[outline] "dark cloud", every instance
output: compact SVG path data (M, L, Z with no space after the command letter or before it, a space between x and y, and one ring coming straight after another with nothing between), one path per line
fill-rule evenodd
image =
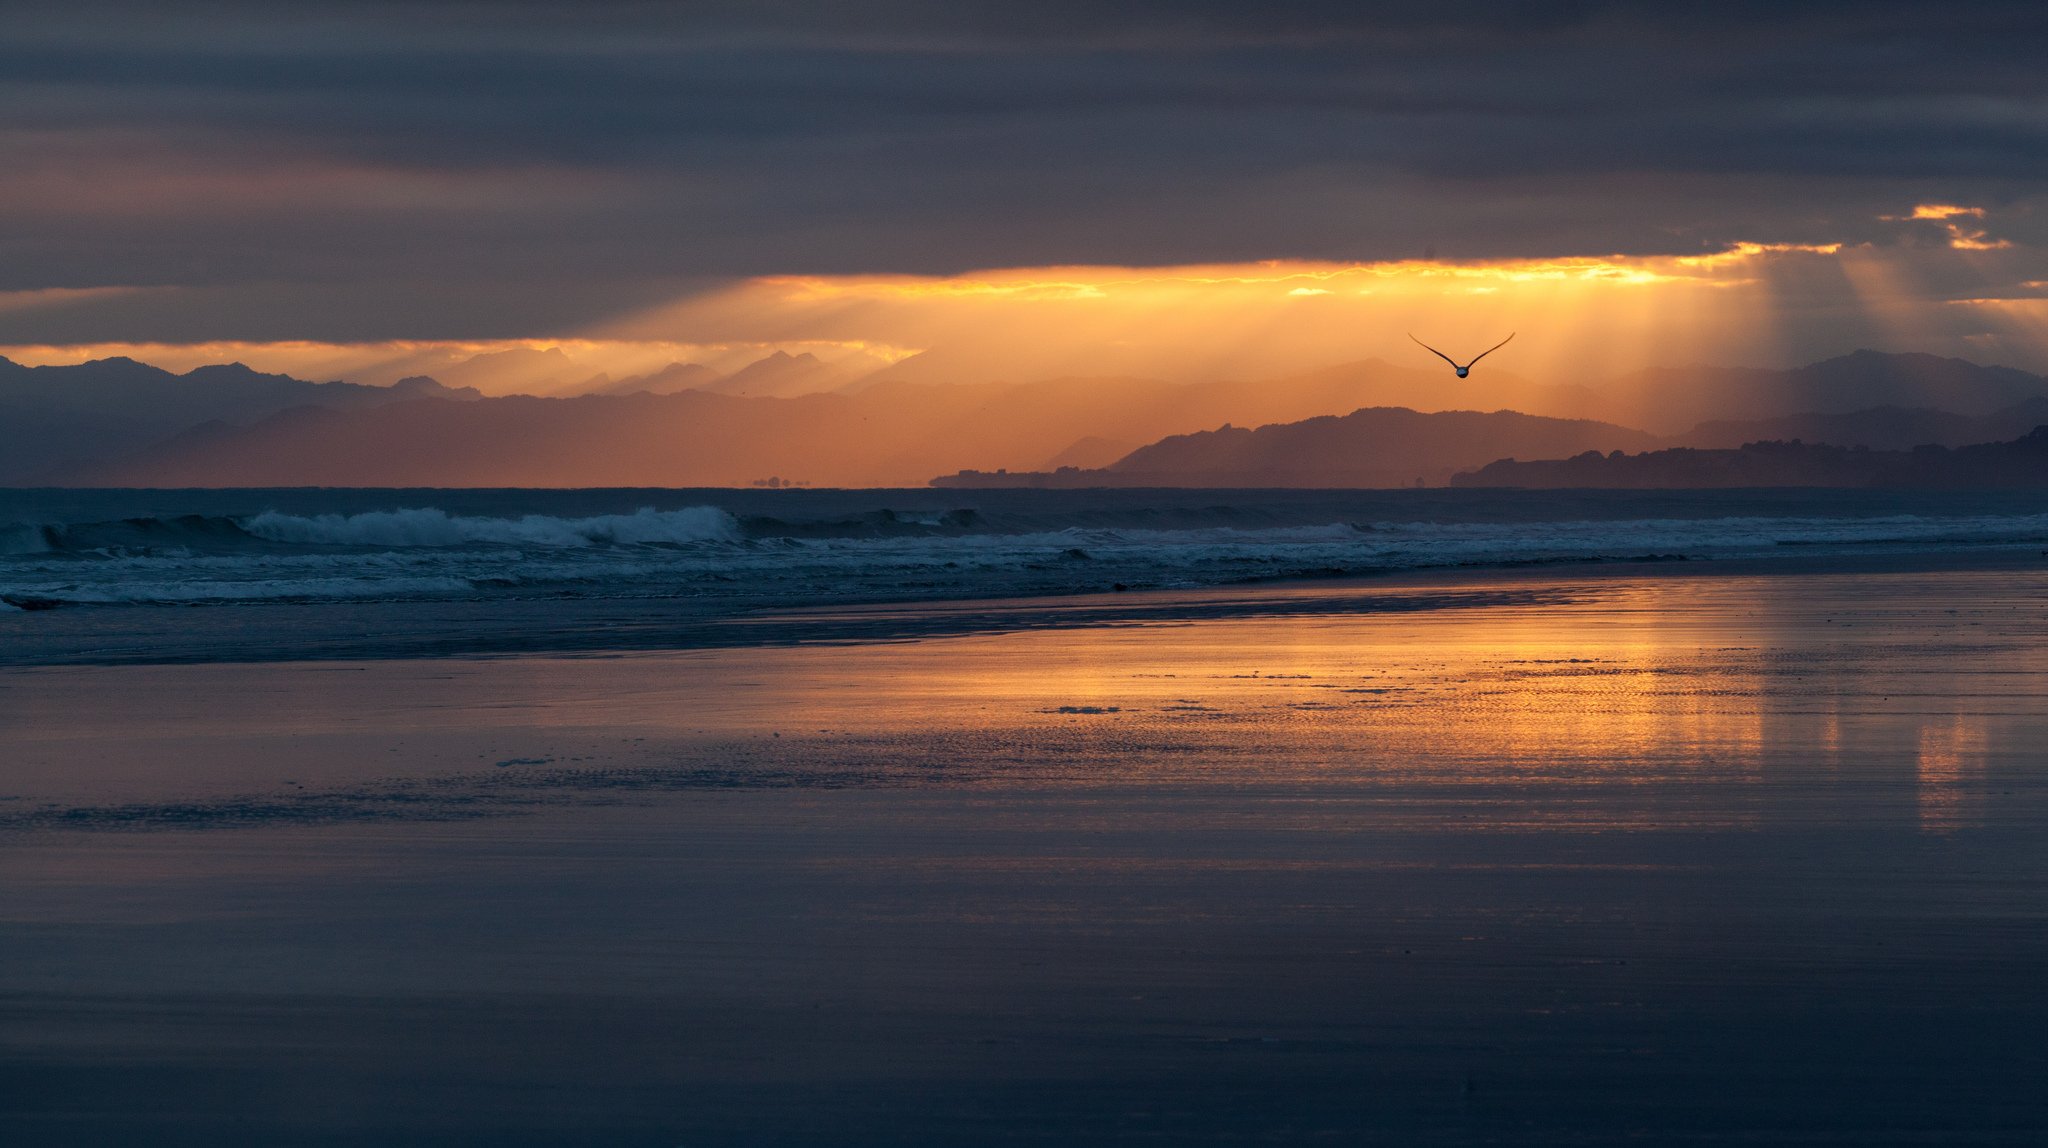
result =
M481 308L457 302L390 307L377 300L459 294L469 282L531 302L490 315L566 325L621 298L681 277L787 272L930 271L1061 262L1172 263L1278 257L1352 258L1693 252L1736 241L1813 242L1886 238L1877 218L1929 200L1969 201L2023 217L2048 169L2048 86L2039 78L2048 14L2039 4L1207 3L748 3L562 3L77 5L12 15L0 69L0 289L169 285L329 301L303 321L329 338L473 336ZM226 305L177 311L193 337L250 337ZM137 322L137 301L105 321Z

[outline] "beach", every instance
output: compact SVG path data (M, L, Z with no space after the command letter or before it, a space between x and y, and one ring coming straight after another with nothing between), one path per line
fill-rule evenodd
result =
M489 655L16 665L0 670L0 729L11 754L0 818L7 886L0 945L0 1132L10 1144L1876 1143L2033 1143L2048 1132L2039 972L2048 958L2048 568L2018 560L1836 571L1682 563L1531 570L944 607L973 625L874 624L906 607L823 607L784 621L834 638Z
M0 1048L0 1148L2032 1148L2048 1137L2048 5L1508 3L419 3L77 0L9 8L0 83Z

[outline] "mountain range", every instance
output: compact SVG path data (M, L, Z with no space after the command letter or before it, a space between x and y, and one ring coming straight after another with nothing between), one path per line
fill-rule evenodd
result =
M1591 420L1556 419L1510 411L1455 411L1423 413L1404 407L1376 407L1252 429L1231 426L1163 438L1099 470L1061 469L1028 484L1047 486L1188 486L1244 488L1442 486L1452 474L1510 455L1565 456L1588 450L1647 449L1660 441L1646 432ZM1010 485L997 477L978 472L934 480L940 486Z
M178 374L127 358L111 358L70 366L25 366L0 358L0 482L19 483L62 471L81 474L196 426L207 424L246 425L297 407L356 412L381 405L436 401L468 402L483 397L472 388L446 386L431 378L413 377L387 387L341 382L318 383L253 370L240 364L206 366Z
M1407 485L1440 482L1493 461L1792 438L1885 449L1931 442L1953 445L2012 437L2048 419L2048 378L1933 356L1861 352L1787 371L1709 369L1643 371L1595 385L1533 383L1499 371L1457 382L1445 372L1367 360L1272 379L1184 383L1133 377L1075 377L1016 383L950 384L850 373L807 354L776 353L728 377L690 363L627 379L587 379L593 392L570 397L482 396L507 384L479 373L495 363L526 379L564 364L545 352L515 352L515 360L469 361L460 387L421 377L390 387L311 382L230 365L176 374L124 359L32 369L0 360L0 482L117 485L722 486L766 482L845 486L919 486L928 480L965 485Z
M1684 488L1828 487L1943 489L2048 488L2048 425L2040 426L2012 441L1981 443L1953 449L1931 443L1906 450L1877 450L1793 441L1752 442L1735 449L1675 448L1637 453L1588 451L1571 458L1521 462L1505 459L1453 478L1452 485L1470 487L1653 489Z
M1774 419L1706 422L1678 436L1662 436L1596 420L1547 418L1510 411L1451 411L1422 414L1407 408L1367 408L1342 417L1323 417L1250 429L1233 427L1168 437L1095 468L1069 464L1043 471L995 474L971 470L932 480L941 487L1370 487L1445 484L1455 475L1505 458L1565 458L1589 451L1608 453L1670 448L1729 449L1751 443L1791 440L1877 450L1902 450L1924 445L1953 447L2015 438L2048 421L2048 397L2036 396L1984 416L1968 416L1927 408L1882 407L1836 414L1809 412Z

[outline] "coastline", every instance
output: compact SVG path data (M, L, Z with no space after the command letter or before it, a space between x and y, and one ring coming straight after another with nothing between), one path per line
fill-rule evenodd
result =
M0 1131L11 1144L683 1144L1198 1144L1221 1140L1618 1145L1654 1136L1726 1144L1848 1137L1869 1144L2029 1142L2046 1132L2038 970L2048 958L2048 780L2036 748L2048 734L2048 572L1973 563L1885 571L1703 572L1696 562L1629 570L1490 571L1456 584L1297 585L1162 604L1159 624L1002 625L947 635L924 618L876 620L926 639L370 661L56 666L0 671L0 721L12 754L0 821L11 892L0 931ZM1377 596L1410 600L1414 609L1339 609Z
M1673 560L1500 563L1272 579L1190 589L1140 589L1017 597L944 597L734 610L686 598L212 604L181 609L98 606L0 614L0 667L407 659L712 649L818 643L874 642L1051 628L1184 622L1227 617L1452 608L1555 598L1560 583L1602 584L1616 579L1709 578L2039 569L2048 563L2048 549L2003 547L1957 550Z

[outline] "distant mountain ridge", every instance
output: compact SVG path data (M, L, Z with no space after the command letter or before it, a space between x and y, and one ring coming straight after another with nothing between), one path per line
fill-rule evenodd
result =
M1276 423L1358 408L1382 390L1430 387L1449 394L1435 371L1411 371L1372 361L1355 370L1255 382L1180 384L1148 379L1067 378L1020 384L940 385L884 382L860 391L763 398L688 389L671 394L585 395L572 398L500 397L469 404L422 402L319 420L273 417L223 435L210 429L203 442L174 438L116 461L65 471L56 480L82 485L615 485L704 486L743 485L772 476L828 486L922 486L936 473L972 467L1031 467L1075 449L1101 458L1100 443L1141 443L1228 423Z
M1924 407L1881 406L1842 413L1805 412L1771 419L1707 421L1674 438L1673 445L1707 448L1733 448L1749 442L1785 440L1896 450L1927 444L1954 446L2013 439L2048 421L2048 397L2034 396L1980 417Z
M311 405L346 410L425 399L470 401L482 398L474 389L447 387L432 379L407 378L389 388L342 382L318 383L254 370L238 363L199 367L181 375L122 356L66 366L25 366L0 357L0 482L33 481L57 467L110 459L208 421L245 424L294 407Z
M611 382L591 393L626 395L638 393L669 394L688 389L707 389L722 381L724 377L710 367L695 363L673 362L656 371L645 375L632 376Z
M1418 412L1405 408L1364 409L1340 418L1324 417L1251 429L1226 426L1215 431L1169 437L1097 467L1053 464L1040 470L997 474L976 470L935 478L933 485L953 487L1043 486L1068 488L1128 486L1346 487L1442 484L1454 474L1502 458L1554 458L1587 451L1646 450L1661 447L1728 449L1754 442L1788 439L1895 451L1928 444L1949 447L2012 439L2048 421L2048 397L2036 395L1985 415L1973 416L1926 408L1882 407L1836 413L1809 411L1770 419L1709 421L1678 435L1660 436L1597 420L1558 420L1512 412ZM1980 392L1986 400L2000 390Z
M834 390L852 381L855 375L821 361L809 351L793 355L777 349L767 357L754 362L725 378L704 385L700 388L720 393L766 397L792 397L802 394Z
M1590 449L1644 449L1660 441L1643 431L1589 420L1556 419L1510 411L1457 411L1419 412L1403 407L1376 407L1252 429L1233 427L1166 437L1098 470L1060 470L1026 477L965 473L933 480L933 485L954 487L998 485L1275 488L1290 487L1386 487L1445 483L1453 473L1505 456L1570 454Z
M2048 379L2020 370L1916 353L1896 354L1863 350L1784 371L1756 368L1655 368L1626 375L1598 387L1593 407L1575 413L1675 436L1703 422L1784 418L1804 412L1836 414L1879 407L1928 408L1965 416L1984 416L2048 393Z
M1805 437L1887 448L1920 437L1950 445L2012 436L2048 404L2048 378L1954 360L1864 352L1793 370L1639 373L1600 387L1536 384L1496 370L1455 382L1446 371L1367 360L1265 380L1182 383L1135 377L1084 377L958 385L883 379L814 393L822 363L812 355L779 353L756 362L763 387L802 386L790 397L721 393L732 381L701 365L677 363L646 376L591 382L610 393L563 398L483 397L419 377L388 388L302 381L231 366L175 374L121 359L54 369L0 365L0 481L109 485L743 486L772 477L824 486L905 486L972 469L1001 484L1166 482L1172 484L1404 485L1440 482L1504 456L1526 458L1677 445L1722 447L1757 438ZM1738 379L1733 391L1783 413L1652 430L1592 413L1641 405L1643 387L1724 374ZM1921 401L1833 410L1825 405L1861 396L1847 381L1863 371L1873 396L1944 396L1969 409L1951 412ZM1667 407L1729 416L1726 396L1669 393ZM559 364L543 351L503 361L533 372ZM1480 423L1414 418L1456 410Z
M1451 485L1463 487L1666 489L1794 487L2000 488L2048 488L2048 424L2012 441L1975 444L1952 449L1936 445L1890 451L1797 442L1758 442L1723 450L1676 448L1633 454L1591 451L1569 458L1524 462L1505 459L1454 477Z

